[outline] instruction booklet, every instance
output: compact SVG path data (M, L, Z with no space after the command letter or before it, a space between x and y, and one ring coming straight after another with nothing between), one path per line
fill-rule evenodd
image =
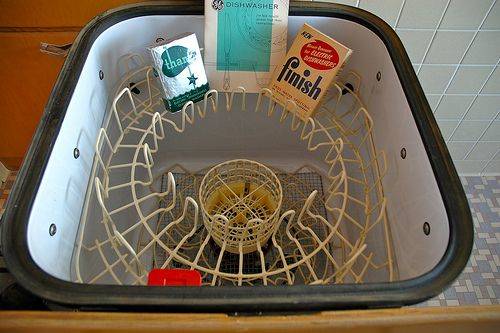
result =
M282 60L286 53L288 16L288 0L205 0L205 22L204 61L210 86L220 91L232 91L240 86L245 88L245 92L258 92L269 84L271 76L278 63Z

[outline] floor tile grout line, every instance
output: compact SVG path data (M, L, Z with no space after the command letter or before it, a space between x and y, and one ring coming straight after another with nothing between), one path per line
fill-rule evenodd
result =
M472 45L476 39L477 35L478 35L481 28L489 15L497 0L493 0L490 6L484 16L466 48L461 57L457 65L456 66L454 71L439 99L437 103L435 108L434 113L436 112L440 105L444 95L448 90L465 58ZM422 63L426 62L423 58ZM498 62L494 65L497 66Z
M489 129L493 124L498 117L500 113L500 109L496 114L495 117L493 117L487 126L472 146L468 151L463 159L467 159L467 158L471 153L473 150L481 140Z
M458 124L456 126L453 130L449 137L446 141L446 143L452 141L453 136L457 130L458 128L463 122L465 118L468 114L472 106L477 99L479 95L479 94L483 89L493 74L496 68L496 65L490 72L479 89L477 94L476 94L464 113L459 120ZM498 65L500 62L500 57L497 62ZM436 109L437 111L437 106Z
M422 67L422 63L424 63L428 53L434 40L438 30L440 26L449 7L451 0L447 0L446 6L445 7L438 22L437 23L436 27L433 31L433 34L429 43L428 44L421 61L421 63L417 70L417 75L419 74Z

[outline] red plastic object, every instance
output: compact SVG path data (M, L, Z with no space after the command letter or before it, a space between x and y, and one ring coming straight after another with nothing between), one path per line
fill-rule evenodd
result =
M148 273L148 286L201 286L201 276L199 272L195 270L179 269L154 269Z

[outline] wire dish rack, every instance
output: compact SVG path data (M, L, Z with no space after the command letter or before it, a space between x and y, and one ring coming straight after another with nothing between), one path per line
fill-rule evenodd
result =
M284 108L273 102L271 90L263 87L258 95L248 94L242 86L229 93L210 90L199 103L187 102L179 113L171 113L165 109L153 68L147 65L140 55L134 54L124 58L127 70L118 85L96 143L94 164L73 255L72 280L81 283L146 285L149 271L155 268L180 268L196 270L202 274L202 286L245 285L279 285L357 283L394 280L398 278L393 253L390 227L386 212L387 203L381 182L388 168L384 151L375 150L372 131L373 120L357 93L362 81L361 75L348 70L331 86L314 117L303 121L294 114L295 104L290 100ZM188 128L202 125L209 114L221 121L235 113L253 113L278 127L286 127L302 145L303 153L318 156L318 164L305 164L292 170L260 161L220 157L218 162L208 159L203 167L195 169L182 163L155 163L156 160L169 161L160 148L175 138L196 135ZM216 194L220 202L214 203Z

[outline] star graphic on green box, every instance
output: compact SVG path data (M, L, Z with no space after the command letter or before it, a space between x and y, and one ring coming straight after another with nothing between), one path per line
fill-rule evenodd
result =
M193 87L197 86L196 85L196 81L198 78L193 75L195 74L190 74L192 75L188 77L189 83L189 84L193 84Z

